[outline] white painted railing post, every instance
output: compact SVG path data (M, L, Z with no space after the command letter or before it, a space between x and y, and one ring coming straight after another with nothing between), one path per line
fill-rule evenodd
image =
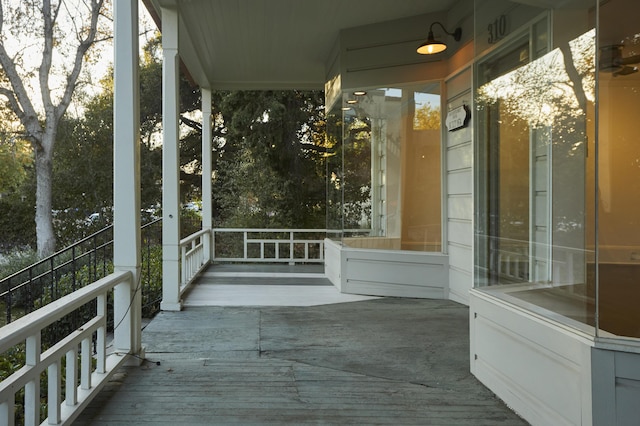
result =
M290 252L289 259L291 260L289 263L289 265L293 265L296 263L293 261L294 257L294 233L295 232L291 231L289 241L290 239Z
M244 259L248 259L248 234L245 230L245 232L243 232L243 241L244 255Z
M161 8L162 17L163 83L162 101L163 107L163 223L162 241L163 249L163 296L160 309L171 311L179 311L182 307L180 296L181 277L180 268L180 222L179 199L179 67L178 38L179 12L175 9Z
M132 278L116 286L114 290L114 347L117 352L140 355L142 351L141 342L141 295L139 290L141 237L140 230L140 124L139 115L138 0L125 0L114 2L114 170L114 272L131 271ZM91 348L83 343L83 358ZM90 385L89 377L83 377L85 387Z

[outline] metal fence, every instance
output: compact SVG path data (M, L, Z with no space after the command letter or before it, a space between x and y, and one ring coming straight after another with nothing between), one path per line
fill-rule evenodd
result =
M0 306L4 312L1 318L0 325L8 324L29 313L102 278L113 272L113 226L111 225L36 263L1 280L0 281ZM162 221L159 219L142 226L141 278L143 301L143 314L151 316L158 310L162 291L161 231Z

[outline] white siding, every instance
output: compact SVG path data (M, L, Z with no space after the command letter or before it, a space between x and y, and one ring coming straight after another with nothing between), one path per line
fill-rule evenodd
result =
M449 255L449 299L469 305L469 291L473 286L473 177L472 166L473 162L472 123L470 122L468 127L451 132L446 131L444 138L445 189L446 211L446 221L447 251ZM462 105L472 108L471 89L471 69L467 70L446 81L447 111Z

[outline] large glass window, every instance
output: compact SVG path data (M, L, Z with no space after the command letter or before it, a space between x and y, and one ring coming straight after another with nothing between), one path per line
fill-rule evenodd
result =
M611 334L640 338L640 262L640 134L638 130L638 122L640 102L640 33L640 4L635 0L611 0L600 5L598 39L600 51L597 112L598 116L597 135L595 128L590 130L596 143L590 143L589 148L594 154L588 172L589 186L596 189L589 192L591 211L589 229L596 229L588 236L597 248L597 262L590 262L588 270L590 297L598 300L597 313L599 332L605 336Z
M613 0L606 2L574 2L572 7L547 10L534 9L508 1L487 0L504 13L506 23L511 15L523 25L504 28L512 32L494 46L482 46L483 54L476 66L476 96L478 119L476 151L476 239L475 280L478 287L492 288L513 301L562 315L567 322L602 336L640 337L640 232L640 140L637 129L637 108L640 104L640 24L636 18L640 13L640 4L634 0Z
M492 1L498 16L490 24L505 22L503 38L488 48L476 65L476 99L478 118L475 171L476 239L475 280L477 286L499 286L504 293L529 306L534 305L562 315L577 326L594 324L595 307L587 276L588 266L593 259L594 247L588 243L589 209L587 171L586 165L593 154L588 151L589 125L594 121L595 81L595 36L593 8L564 10L545 10L507 1Z
M441 251L441 115L440 82L391 87L373 88L344 92L341 105L335 105L329 115L329 138L333 153L327 162L328 228L343 230L342 243L351 247L377 249L431 251Z

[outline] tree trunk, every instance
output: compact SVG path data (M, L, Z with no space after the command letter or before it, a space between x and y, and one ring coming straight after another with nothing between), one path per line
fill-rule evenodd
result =
M54 253L56 244L52 218L52 151L50 147L54 144L44 144L46 148L38 147L35 151L36 173L36 208L35 215L37 246L37 254L41 259Z

